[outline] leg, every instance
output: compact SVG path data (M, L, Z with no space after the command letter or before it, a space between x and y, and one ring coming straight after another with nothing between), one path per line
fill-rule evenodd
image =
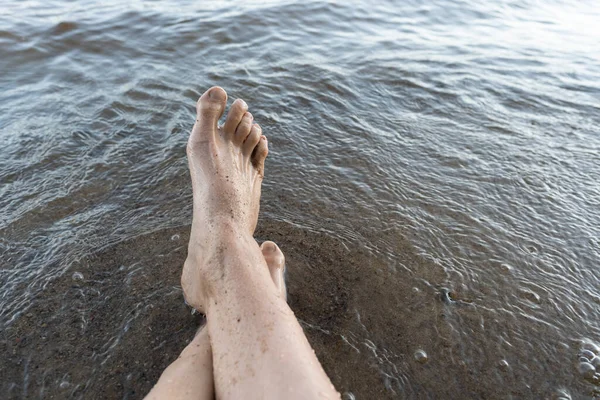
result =
M146 400L163 399L186 400L214 400L214 382L213 375L212 354L207 328L203 326L177 359L164 371L156 385L147 396ZM286 298L286 292L284 280L284 255L273 242L265 242L260 246L273 281L281 297Z
M172 363L163 373L157 383L146 397L148 400L171 399L210 400L214 399L214 385L213 374L212 355L208 333L205 325L198 332L194 338L183 351L177 360Z
M205 310L208 321L207 325L212 344L216 395L221 398L340 398L318 361L294 315L271 281L262 253L252 236L257 221L267 142L258 125L252 123L252 117L243 101L234 101L223 128L217 128L217 122L225 110L226 94L221 88L216 87L208 90L197 103L198 117L189 140L187 149L194 194L194 211L188 255L182 275L182 285L187 301L196 308Z

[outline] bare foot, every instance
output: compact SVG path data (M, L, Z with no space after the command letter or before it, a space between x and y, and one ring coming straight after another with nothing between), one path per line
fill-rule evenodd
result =
M186 301L199 311L204 312L206 287L202 284L207 280L223 278L217 268L209 268L210 261L223 253L225 248L214 248L215 237L226 234L240 235L241 234L252 235L257 223L262 180L264 175L264 162L268 152L267 141L259 126L253 123L253 117L247 110L249 106L240 98L233 103L228 113L225 124L221 127L217 127L218 121L224 112L227 100L227 93L221 87L213 87L203 94L197 104L197 119L188 141L187 152L193 188L193 220L187 259L184 265L181 282Z

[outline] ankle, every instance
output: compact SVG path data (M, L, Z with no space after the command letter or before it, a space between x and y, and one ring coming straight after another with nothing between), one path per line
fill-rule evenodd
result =
M234 268L240 261L263 256L257 243L251 234L244 228L239 226L235 221L219 218L214 218L210 222L206 223L201 226L192 226L192 230L188 248L188 256L186 262L193 264L203 275L207 273L210 275L217 274L222 275L222 271L226 271L229 268Z
M252 236L244 232L234 231L227 231L215 236L211 244L200 250L190 248L186 262L194 263L197 270L200 274L201 283L202 291L206 297L205 302L214 296L219 297L223 291L233 290L236 285L252 281L259 275L264 275L266 279L270 281L270 275L265 265L265 261L259 246Z
M201 240L207 242L218 242L233 237L239 238L243 236L251 238L253 231L249 231L248 226L240 219L231 214L224 214L217 212L209 212L210 216L204 215L198 212L194 211L194 216L201 215L198 218L194 217L192 223L191 235L196 237ZM205 210L205 214L209 214Z

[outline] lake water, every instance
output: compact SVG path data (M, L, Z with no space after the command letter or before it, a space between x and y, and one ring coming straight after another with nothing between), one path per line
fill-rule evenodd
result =
M589 369L581 351L600 347L600 4L596 0L372 1L149 2L4 0L0 8L0 376L1 398L142 398L191 337L199 322L184 304L178 281L189 235L192 207L185 143L194 119L194 102L208 86L222 85L232 99L245 98L270 141L257 240L274 239L287 255L289 300L330 377L346 399L590 399L600 397L600 375Z

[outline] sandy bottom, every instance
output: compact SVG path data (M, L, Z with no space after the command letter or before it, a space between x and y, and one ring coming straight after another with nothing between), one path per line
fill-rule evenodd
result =
M137 237L100 251L77 262L62 277L50 282L44 295L46 301L37 303L3 333L0 351L8 355L0 367L4 382L14 382L9 389L9 397L35 397L39 394L50 397L121 398L141 398L149 391L167 365L174 360L193 336L202 319L193 315L184 303L179 285L180 269L186 257L189 227L181 227ZM259 230L256 235L260 242L267 237L276 241L286 254L288 271L287 278L290 303L323 365L341 392L383 398L392 395L385 390L379 369L366 367L364 357L348 343L348 339L336 333L344 330L353 319L351 288L362 278L373 280L370 289L377 289L377 272L370 277L357 275L360 253L347 258L345 246L333 239L317 241L285 231L283 226L272 225L268 230ZM303 249L302 255L295 249Z
M498 343L488 340L480 328L482 321L470 298L459 291L451 291L430 282L443 282L444 272L439 265L423 260L401 237L396 239L394 263L406 267L392 272L389 267L392 261L369 256L369 250L359 246L349 246L327 235L294 228L288 223L270 221L260 223L256 236L260 242L267 239L277 242L286 255L287 265L288 300L329 376L345 398L384 399L393 398L498 398L503 393L519 398L561 393L562 382L569 382L569 386L581 386L568 361L576 355L573 349L555 342L555 356L566 363L535 369L522 355L534 352L515 346L511 352L501 351ZM139 236L106 248L75 263L61 277L50 282L43 295L45 302L38 302L2 333L0 351L6 355L0 367L4 383L4 398L142 398L151 388L167 365L174 360L193 336L202 319L192 314L184 303L179 283L180 270L186 256L190 226L185 226ZM471 346L456 334L455 318L460 318L460 327L486 346ZM485 321L486 332L501 332L506 322L490 318ZM546 336L544 325L533 321L523 329ZM511 384L505 390L494 383L502 380ZM542 383L534 387L527 385L530 379ZM406 271L419 271L417 280Z

